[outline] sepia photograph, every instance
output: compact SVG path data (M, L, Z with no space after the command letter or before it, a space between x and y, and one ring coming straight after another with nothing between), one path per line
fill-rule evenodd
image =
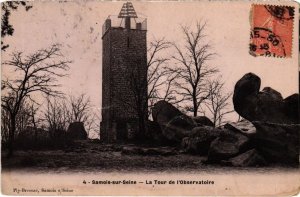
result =
M299 4L292 1L181 1L99 1L95 0L45 1L36 0L32 1L1 1L1 194L18 196L29 195L130 195L178 195L297 195L299 191L299 133L300 129L299 108Z

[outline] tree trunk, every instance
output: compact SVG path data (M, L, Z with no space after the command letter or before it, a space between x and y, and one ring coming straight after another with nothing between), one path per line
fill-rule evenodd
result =
M14 148L14 140L16 128L16 118L15 116L11 116L10 125L9 137L8 142L8 153L7 157L9 158L9 157L13 156Z
M193 113L194 117L197 117L197 113L198 109L197 104L197 100L196 96L194 97L193 98Z
M138 136L139 140L144 140L145 138L145 133L146 129L145 126L145 122L144 113L142 116L140 113L139 120L139 132Z
M31 117L32 115L32 121L34 132L34 141L36 147L37 145L37 129L35 120L35 116L33 110L33 106L32 108L32 112Z
M197 110L195 108L194 113L194 117L197 117Z
M216 115L217 111L216 113L215 111L213 119L213 123L214 129L216 127L217 121L217 113Z

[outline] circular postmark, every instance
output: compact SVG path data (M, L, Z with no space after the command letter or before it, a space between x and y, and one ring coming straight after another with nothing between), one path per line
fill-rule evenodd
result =
M286 54L285 49L280 37L279 36L274 34L270 29L259 27L254 27L254 28L251 32L250 38L251 36L250 50L250 54L256 56L265 56L272 57L270 56L277 57L286 57Z
M265 5L266 10L273 16L278 19L281 20L290 20L294 19L295 11L294 12L294 7L283 6L279 6Z

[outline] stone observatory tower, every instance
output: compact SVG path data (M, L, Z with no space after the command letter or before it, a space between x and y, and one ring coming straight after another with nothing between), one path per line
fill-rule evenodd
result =
M147 47L146 43L147 23L147 19L138 17L131 2L125 2L118 16L109 16L103 25L102 32L102 48L103 52L102 57L102 119L100 131L100 140L106 142L125 141L134 137L136 134L138 126L138 119L137 106L136 102L137 98L136 92L134 92L135 85L140 85L135 83L146 82L147 78ZM147 96L147 88L144 88L140 94Z

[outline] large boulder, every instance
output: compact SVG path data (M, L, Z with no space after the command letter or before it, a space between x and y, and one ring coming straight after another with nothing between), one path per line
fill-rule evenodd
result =
M188 153L203 155L207 154L209 147L209 145L211 144L204 140L199 137L193 137L195 138L187 137L186 137L182 139L181 146L184 151Z
M256 129L252 123L244 119L238 122L226 123L224 126L224 128L234 131L239 132L251 138L252 137L256 134Z
M243 112L244 108L248 106L244 106L244 104L247 104L248 97L257 95L259 91L261 83L261 81L259 77L252 73L247 73L249 74L246 74L236 83L234 91L233 100L235 109L238 113L239 111Z
M257 132L254 139L254 143L256 148L264 157L267 161L275 163L283 163L292 165L294 164L298 164L299 160L299 138L300 124L282 124L268 123L256 121L252 123L255 125Z
M183 115L181 116L175 117L166 124L162 124L160 125L162 129L163 135L170 141L172 141L176 143L180 143L183 138L189 136L189 135L191 131L196 125L197 124L192 123L188 116Z
M181 112L171 104L166 101L159 101L153 106L152 111L153 122L154 121L159 123L163 123L168 122L175 117L183 115L182 114L182 112Z
M158 123L153 121L147 121L147 138L155 143L161 144L164 140L164 135L163 137L162 131Z
M217 137L223 132L224 132L224 129L211 127L209 126L198 126L200 127L196 127L190 132L189 137L194 137L207 138L207 137L215 139Z
M84 127L84 126L83 122L74 122L70 124L67 131L67 136L69 139L76 140L84 140L88 138L87 133Z
M181 143L181 140L185 137L187 137L192 129L197 126L196 122L193 119L179 111L179 110L169 103L165 101L160 101L156 103L152 109L152 116L154 121L158 123L161 129L163 134L168 140L173 142L176 143Z
M221 133L221 135L211 142L208 154L208 162L211 163L217 163L223 160L226 160L237 155L242 152L248 149L249 147L249 139L245 135L235 132L229 130L225 131Z
M204 116L196 116L198 117L193 117L193 119L197 124L197 126L211 126L213 127L214 125L213 123L208 117Z
M283 100L284 104L285 113L294 121L292 122L297 122L297 120L299 124L300 123L299 118L300 109L299 106L299 94L294 94L289 96Z
M261 81L259 77L252 73L249 73L245 75L236 83L234 91L233 99L234 109L243 117L250 121L262 121L276 123L287 123L285 124L294 123L298 123L298 116L294 109L298 109L298 103L299 97L297 96L289 97L284 100L279 92L269 87L264 88L261 92L259 92Z
M221 163L228 165L236 167L252 167L263 166L267 165L267 163L263 157L254 149L252 149L248 151L230 159L228 161L224 161Z
M222 131L219 129L207 126L204 126L200 127L196 127L193 129L188 137L183 138L181 145L183 149L187 152L195 154L203 155L207 155L211 142L219 136Z

